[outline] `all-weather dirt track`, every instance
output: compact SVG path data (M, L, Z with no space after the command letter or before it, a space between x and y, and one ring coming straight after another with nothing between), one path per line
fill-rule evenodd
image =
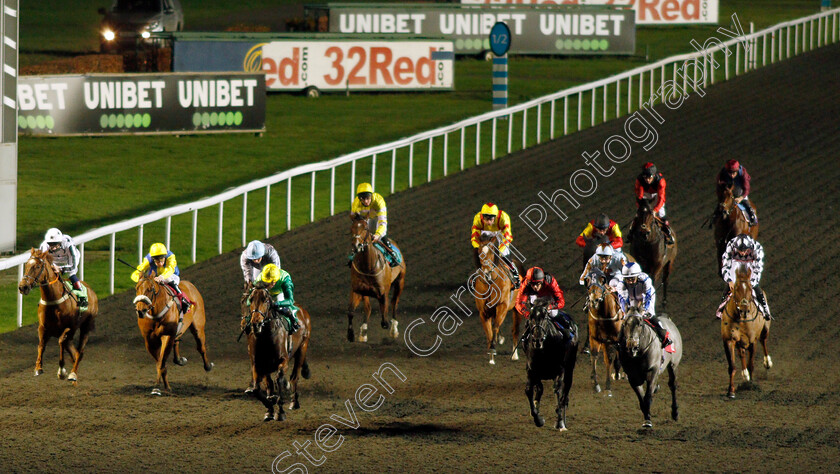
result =
M608 177L599 176L597 190L563 221L550 213L543 229L549 238L543 242L516 216L538 197L569 186L570 174L585 166L579 154L599 150L609 136L624 133L622 118L388 198L391 235L403 249L409 269L399 310L401 337L390 341L373 311L369 344L345 341L349 274L343 263L349 247L349 220L342 214L271 239L296 284L296 299L311 311L314 329L309 357L313 377L300 383L302 410L288 413L287 422L262 422L263 406L242 393L250 377L245 342L237 343L241 281L236 251L186 269L184 277L197 285L207 303L207 344L216 369L205 375L189 335L181 350L190 360L186 367L169 366L172 395L150 396L156 373L138 331L130 293L105 299L75 386L57 379L57 342L47 345L43 376L33 377L37 333L33 326L0 336L0 465L3 471L131 472L252 472L306 467L309 471L468 472L546 471L837 471L840 458L840 329L837 306L840 254L834 238L840 194L840 46L831 46L752 72L689 97L677 110L655 107L666 121L657 127L658 141L649 152L635 146L631 157ZM481 327L474 313L428 357L417 357L407 348L401 332L418 317L425 322L412 333L416 346L429 348L438 329L429 316L443 304L455 308L450 298L471 272L469 224L483 201L494 200L512 216L515 243L533 265L540 265L558 277L569 305L583 293L576 283L580 251L572 242L588 220L604 210L623 226L633 215L632 181L644 162L653 160L669 182L667 209L679 239L680 252L671 280L667 312L682 331L685 349L679 372L680 421L671 421L666 382L653 401L653 430L641 430L642 414L626 380L615 381L613 398L592 392L587 355L579 356L568 412L569 432L554 431L554 397L548 384L542 405L547 427L534 427L525 395L525 361L510 362L508 341L493 366L488 365ZM758 358L754 385L739 385L736 400L725 398L728 376L715 309L724 287L716 272L712 231L699 228L714 206L713 180L725 159L739 158L753 177L751 197L758 209L767 263L762 281L775 315L768 344L775 366L766 372ZM384 398L377 410L363 411L354 399L358 388L371 383ZM314 445L317 428L329 423L339 429L326 453ZM385 392L371 375L387 362L398 368L405 380L384 372L394 393ZM351 430L330 417L350 418L350 405L360 426ZM569 311L581 325L585 321L578 306ZM461 299L471 310L475 306L468 294ZM502 328L509 340L511 317Z

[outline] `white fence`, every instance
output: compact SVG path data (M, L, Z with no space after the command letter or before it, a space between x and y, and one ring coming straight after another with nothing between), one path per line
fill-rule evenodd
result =
M488 126L491 132L489 160L497 158L497 121L505 120L507 124L506 149L508 154L513 150L515 120L520 119L522 149L527 148L529 142L538 144L542 140L544 107L549 107L548 139L553 139L561 122L563 135L569 134L569 101L577 98L577 130L581 130L585 99L589 100L591 126L596 124L598 95L602 95L602 121L621 116L624 108L629 113L662 100L644 101L645 95L653 97L657 87L669 81L682 86L682 92L701 89L715 82L717 65L723 68L723 80L837 41L840 9L834 9L724 41L707 41L707 49L693 53L674 56L597 81L578 86L511 107L470 118L448 126L425 132L390 143L365 149L327 161L297 167L192 203L180 205L93 230L74 237L81 253L80 276L84 280L84 243L110 235L110 293L114 293L116 233L138 228L138 255L143 256L143 226L165 219L165 245L170 248L171 217L192 212L191 261L196 261L198 210L218 205L218 254L223 252L222 242L224 207L225 202L234 198L243 197L242 246L246 244L246 221L249 192L265 189L265 238L269 236L271 186L286 181L286 230L291 229L292 203L292 179L300 177L311 176L310 207L310 222L315 219L316 175L329 173L329 214L335 214L336 167L351 164L349 200L354 197L357 161L371 160L371 182L375 185L377 159L391 160L390 191L395 191L397 151L408 149L408 187L414 186L414 144L428 142L426 182L432 179L434 140L442 140L442 163L444 176L449 168L447 152L451 135L457 134L460 141L460 170L465 169L465 148L467 129L474 128L475 138L474 160L477 165L481 163L481 129ZM18 279L23 278L23 266L30 256L29 252L0 261L0 271L18 266ZM17 294L17 325L22 326L22 296ZM609 116L608 101L613 96L609 91L615 92L615 108L613 117ZM528 114L536 112L536 124L529 129Z

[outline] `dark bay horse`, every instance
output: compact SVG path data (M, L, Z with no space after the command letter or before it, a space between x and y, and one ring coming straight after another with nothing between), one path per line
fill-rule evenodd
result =
M404 257L399 266L391 267L382 253L373 244L373 235L368 229L366 220L358 219L353 222L351 228L354 256L351 266L351 291L348 309L348 321L347 338L351 343L354 339L353 318L355 309L364 299L365 321L361 326L358 341L367 342L367 332L371 309L368 297L376 298L379 304L381 318L381 327L389 330L389 335L396 340L398 336L397 306L405 283L406 264ZM390 291L391 297L391 318L389 323L387 314L388 310L388 297ZM398 248L395 242L391 240L392 245Z
M637 307L632 307L628 309L619 340L619 355L622 367L627 375L630 384L637 396L644 419L643 428L652 428L650 412L653 394L658 387L658 377L667 368L669 376L669 385L672 397L671 416L674 421L678 421L678 409L676 393L677 387L677 369L682 357L683 346L681 336L675 324L667 317L660 315L659 319L669 332L676 352L671 353L663 351L660 341L651 325L644 321L642 311Z
M736 279L732 293L721 315L721 334L728 365L730 380L727 396L735 399L735 388L734 381L736 369L734 360L736 348L740 356L743 377L748 383L753 380L753 364L756 340L760 341L764 352L764 367L769 370L772 366L772 361L767 348L767 343L770 327L770 321L763 318L753 297L753 291L750 281L751 270L745 265L739 263L736 272Z
M186 357L181 357L179 347L181 338L188 328L196 340L198 351L202 357L205 371L209 372L215 365L208 360L205 338L205 310L202 296L191 282L184 280L180 281L179 287L194 304L188 312L182 316L175 297L165 285L158 282L151 276L143 275L135 286L136 296L133 302L138 318L137 322L147 350L156 362L157 374L156 387L150 392L155 395L162 395L159 387L161 383L166 391L172 391L167 376L166 359L169 355L170 351L174 352L173 362L178 365L184 365L187 361Z
M716 246L716 257L719 274L722 266L722 257L727 244L730 240L738 235L745 234L749 235L756 240L759 232L759 225L750 226L747 218L744 213L740 208L733 193L734 185L728 188L724 188L721 197L716 214L721 216L714 221L714 235ZM751 201L747 199L747 205L751 206L755 213L755 207Z
M267 410L263 421L277 420L282 421L286 419L283 404L280 400L280 388L291 391L290 410L299 409L298 374L307 379L311 376L306 358L311 334L311 322L309 313L298 305L297 318L301 326L290 338L285 325L281 320L282 316L275 314L271 307L272 297L266 288L256 287L251 291L248 318L242 321L248 334L248 350L251 362L252 379L258 384L252 394L264 404ZM285 371L294 356L294 361L289 380L285 379ZM271 376L277 371L276 384Z
M667 291L668 279L677 254L677 239L676 234L672 229L673 244L668 245L660 226L658 218L653 213L647 200L638 200L638 208L633 227L630 233L630 252L642 268L654 281L661 280L663 287L662 304L664 308L667 301Z
M32 248L29 259L24 266L24 275L18 286L20 294L27 295L35 285L40 288L41 297L38 307L38 330L39 340L34 375L37 376L43 373L42 360L44 349L51 336L59 339L59 362L58 377L76 383L79 364L84 355L84 351L89 335L95 325L95 318L98 314L98 297L86 282L80 282L87 290L88 307L86 311L80 313L77 298L68 288L60 274L55 272L52 265L52 257L49 253ZM72 371L67 375L64 356L65 351L69 353L73 361ZM79 331L79 340L77 346L73 347L73 341L76 331Z
M496 343L504 345L504 337L499 334L500 328L505 319L507 314L514 306L515 301L512 292L512 283L504 262L499 257L497 236L487 241L479 240L479 258L482 266L470 278L469 285L474 289L473 293L480 320L485 333L490 364L495 365ZM512 343L513 347L512 360L518 360L518 354L516 345L519 339L520 315L514 310L513 334Z
M525 339L523 343L527 361L526 369L527 377L526 394L528 398L532 417L536 426L543 427L545 420L539 410L543 387L542 380L554 379L554 391L557 401L555 429L566 431L566 412L569 402L569 392L572 385L574 368L578 350L578 332L576 327L571 337L566 337L552 322L548 306L551 300L540 298L535 301L528 320Z
M603 278L593 271L588 279L588 302L587 309L591 370L591 377L595 394L601 392L601 388L598 382L596 367L599 354L603 354L603 361L606 372L605 385L607 396L612 396L611 389L611 380L620 378L617 348L623 320L616 294L610 291Z

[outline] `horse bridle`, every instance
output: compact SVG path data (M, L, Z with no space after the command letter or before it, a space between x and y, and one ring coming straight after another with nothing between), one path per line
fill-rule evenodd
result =
M42 258L38 258L31 255L30 259L40 263L40 269L37 275L33 277L28 273L22 278L32 282L28 285L31 287L35 287L36 286L41 287L48 286L54 283L60 278L58 274L55 281L49 282L45 277L44 282L38 282L41 278L47 267L47 262Z
M600 297L594 300L594 301L590 299L590 304L589 308L596 307L605 301L607 295L612 294L610 290L597 279L590 279L591 282L588 287L588 291L591 291L591 287L597 287L601 289L602 293ZM616 313L616 318L602 318L604 319L614 321L617 319L619 320L623 319L620 311ZM588 311L588 318L599 319L594 317L591 312ZM589 298L590 293L587 297Z
M267 321L271 321L271 315L266 313L270 313L271 303L270 292L265 288L252 287L249 297L249 301L255 292L264 292L266 295L266 300L268 303L268 309L264 311L258 308L256 309L251 309L249 304L249 312L247 316L248 320L245 326L246 328L251 327L254 333L259 334L261 333ZM261 315L261 320L255 324L253 321L253 315Z
M354 233L352 234L356 242L353 247L353 251L354 255L361 253L364 249L372 244L372 240L370 237L371 232L366 225L363 228L364 234L360 233ZM377 263L374 270L381 264L379 270L374 273L369 273L361 271L356 264L355 258L353 259L352 264L353 269L359 274L367 276L377 276L383 272L385 268L384 255L381 262L377 257Z
M645 324L643 315L638 311L628 311L625 316L629 321L632 317L637 323L628 337L624 337L620 338L619 342L625 349L629 350L631 357L637 357L640 352L644 349L646 350L653 344L655 337L651 340L643 348L641 345L641 339L640 335L641 327ZM627 346L628 339L634 343L632 347ZM625 328L629 327L629 324L625 323ZM628 331L625 329L621 332Z
M150 315L149 313L154 310L154 302L160 293L161 292L157 289L163 285L149 277L145 277L139 281L148 280L155 283L155 284L150 285L150 288L145 290L143 294L136 296L133 301L135 305L139 302L145 303L148 307L148 308L142 311L138 310L138 317L142 316L144 318L157 320L164 316L171 308L175 301L175 297L173 295L160 312L154 315ZM151 298L147 295L151 290Z

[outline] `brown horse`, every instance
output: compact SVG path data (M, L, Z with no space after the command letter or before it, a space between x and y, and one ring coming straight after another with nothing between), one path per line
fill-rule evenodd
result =
M259 384L252 394L264 404L267 410L263 421L277 420L282 422L286 417L280 397L278 386L285 390L291 390L292 397L289 408L293 410L300 409L298 387L298 374L308 379L311 374L306 359L311 332L311 322L309 312L298 306L297 318L300 323L299 329L290 337L279 315L274 314L271 307L272 297L267 289L257 287L250 292L249 314L247 320L243 320L244 328L248 334L248 350L251 362L252 380ZM291 357L295 359L289 380L284 377ZM277 371L276 384L271 376ZM273 411L276 404L277 412Z
M672 230L674 244L666 244L666 239L660 227L659 218L654 215L647 200L638 200L638 210L630 233L631 247L630 252L645 272L655 281L661 279L663 287L662 307L667 303L667 289L668 279L677 254L677 240L676 233Z
M146 349L155 360L157 365L156 387L150 393L157 395L162 394L158 386L161 382L166 391L172 391L167 376L166 359L174 347L173 363L183 366L188 360L180 355L179 347L181 338L188 328L195 338L198 352L202 355L205 371L209 372L215 365L208 360L205 338L205 310L202 296L191 282L184 280L180 281L179 287L194 304L186 314L181 315L177 301L165 284L158 283L152 276L143 275L135 286L136 296L133 301L138 317L138 325L145 342Z
M499 334L499 330L507 314L514 306L514 295L511 294L512 282L497 250L497 236L488 240L479 240L479 256L481 267L470 278L469 283L473 289L473 293L483 329L486 337L490 364L495 365L496 343L504 345L504 337ZM512 343L513 347L512 360L519 360L516 345L519 339L519 328L521 316L514 310L513 334Z
M354 339L353 318L355 309L364 299L365 323L361 324L358 342L367 342L367 332L371 309L368 297L375 297L379 303L382 329L389 329L389 335L396 340L399 333L396 313L399 299L405 284L406 265L404 257L398 266L391 267L382 253L373 244L373 235L368 229L366 220L358 219L353 221L351 228L354 256L351 266L351 291L348 309L348 321L347 338L351 343ZM389 291L391 295L391 318L390 323L387 316ZM391 244L398 248L395 242L391 239Z
M612 396L611 387L611 380L620 378L617 347L623 319L616 295L605 285L605 281L593 274L588 280L588 305L587 309L591 367L591 377L595 394L601 392L601 388L598 382L596 368L599 353L602 353L606 374L605 384L607 396Z
M722 266L722 256L726 248L727 243L737 235L748 234L754 239L758 238L759 229L759 225L750 226L747 218L739 207L733 194L733 187L723 188L722 198L718 205L718 209L716 213L719 217L714 222L714 233L717 253L716 256L719 274ZM754 213L756 208L749 199L746 203L753 208Z
M753 376L755 345L756 340L760 340L764 353L764 367L769 370L772 366L772 361L767 349L767 343L770 327L770 321L763 318L753 297L753 290L750 282L751 270L745 265L739 263L736 272L736 279L732 293L722 313L721 322L721 334L729 369L730 381L727 396L735 399L735 389L734 380L736 370L734 360L736 347L740 356L742 368L742 375L747 382L752 382Z
M70 291L58 272L53 271L52 257L49 253L32 248L29 259L24 266L24 275L18 286L19 292L26 296L35 285L40 288L41 297L38 308L38 331L39 339L34 376L43 374L42 363L43 352L46 344L51 337L59 338L59 362L58 377L76 383L79 364L84 354L84 349L90 333L95 327L95 318L98 314L98 297L86 282L80 282L87 290L88 307L86 311L80 313L76 296ZM73 366L69 376L65 370L64 352L68 351L73 361ZM73 347L73 338L78 329L79 339L77 346Z

